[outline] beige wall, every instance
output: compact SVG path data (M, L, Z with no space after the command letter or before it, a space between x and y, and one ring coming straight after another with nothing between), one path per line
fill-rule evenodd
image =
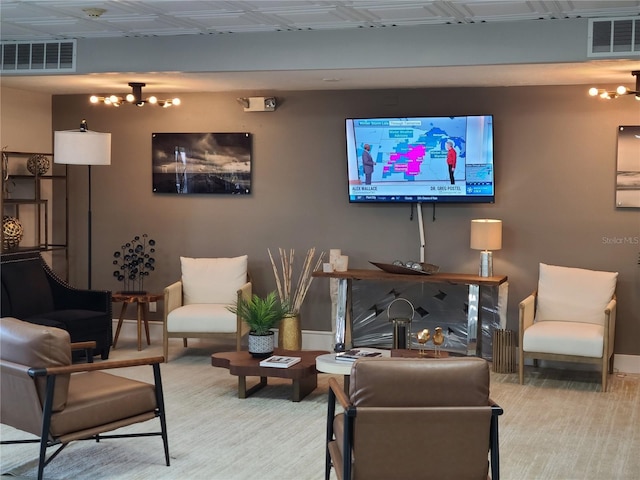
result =
M584 87L514 87L492 88L317 92L280 92L281 104L274 113L244 113L236 101L237 93L182 95L183 105L178 109L132 108L111 109L89 105L85 96L54 96L53 101L53 129L75 129L82 118L87 118L91 130L112 132L112 166L93 168L93 287L117 290L121 286L112 278L112 252L136 234L147 233L158 241L158 267L144 287L157 292L179 277L179 256L229 256L247 253L257 292L262 293L275 288L266 248L292 247L301 253L313 245L319 249L341 248L354 268L367 268L369 260L415 259L419 256L418 227L408 205L350 205L347 199L343 118L364 116L494 114L497 191L494 205L445 205L436 207L434 222L431 207L424 205L427 261L441 265L443 271L476 272L479 253L469 249L469 221L474 218L501 218L504 223L503 249L494 253L494 271L509 276L508 328L517 328L517 303L536 287L538 262L621 272L617 291L619 302L616 353L640 354L640 270L638 266L640 211L614 208L616 141L617 125L640 125L640 109L631 97L605 103L586 96ZM158 195L151 192L151 133L156 132L232 132L245 131L253 134L253 194L247 197ZM70 170L71 248L71 280L80 286L86 283L86 168L73 166ZM302 313L303 329L330 330L330 309L327 280L315 280ZM242 92L244 96L273 92Z
M10 151L45 152L52 152L52 130L51 95L30 92L2 87L0 91L0 146Z

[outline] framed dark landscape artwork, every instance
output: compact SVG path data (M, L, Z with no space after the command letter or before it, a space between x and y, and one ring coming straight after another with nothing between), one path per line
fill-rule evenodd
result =
M618 133L617 168L616 177L616 207L621 208L640 208L640 126L619 126Z
M247 195L251 193L251 162L252 146L250 133L152 133L152 177L154 193L183 194L224 194Z

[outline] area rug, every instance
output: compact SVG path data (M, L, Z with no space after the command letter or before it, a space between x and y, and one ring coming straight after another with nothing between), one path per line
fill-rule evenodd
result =
M323 479L327 388L330 375L319 374L317 389L299 403L290 402L291 386L289 380L269 379L269 386L246 399L237 399L237 379L225 369L210 366L210 353L224 347L196 341L185 350L178 339L171 345L170 362L161 366L167 407L171 467L165 466L161 441L158 437L76 442L69 445L45 470L45 478L53 480L79 479L150 480L245 480L250 478L290 480ZM501 478L509 480L570 480L606 479L636 480L640 471L640 375L612 375L608 393L599 393L599 373L564 370L530 369L524 386L518 385L517 374L491 374L491 396L506 411L500 419ZM36 479L38 445L3 445L0 450L0 472L8 478ZM161 349L156 340L141 353L125 340L111 356L115 359L159 354ZM129 368L121 373L132 378L152 381L151 368ZM157 429L157 420L121 429L128 432L147 432ZM2 440L24 438L25 434L3 425L0 434Z

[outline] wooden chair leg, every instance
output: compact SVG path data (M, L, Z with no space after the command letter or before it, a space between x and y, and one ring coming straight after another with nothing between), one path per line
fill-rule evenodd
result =
M183 347L186 348L187 348L188 344L187 343L187 338L183 338Z
M609 374L613 374L614 362L614 357L615 356L611 355L608 362L608 370Z
M524 352L522 348L520 348L519 351L519 381L520 385L523 385L524 381Z
M166 332L164 332L163 345L163 353L165 360L165 362L168 362L168 333Z

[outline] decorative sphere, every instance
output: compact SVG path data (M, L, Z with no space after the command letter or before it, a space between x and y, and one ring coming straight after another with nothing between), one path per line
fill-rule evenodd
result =
M421 264L417 262L411 261L407 261L404 266L407 268L418 271L422 271L423 269Z
M17 247L22 239L24 234L23 227L17 218L9 216L3 216L2 224L3 230L3 244L2 246L5 250Z
M49 169L50 165L50 161L45 155L35 154L31 155L27 161L27 168L30 173L34 175L44 175Z

